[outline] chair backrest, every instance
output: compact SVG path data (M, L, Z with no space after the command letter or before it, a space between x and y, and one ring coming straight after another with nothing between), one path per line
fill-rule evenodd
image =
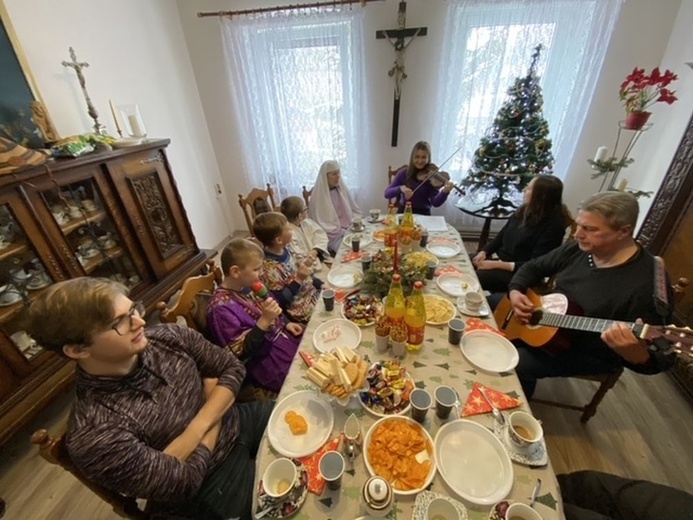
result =
M399 170L403 168L407 168L409 164L404 164L394 169L390 166L388 166L388 179L387 186L389 186ZM392 204L396 204L400 197L397 197L389 199L389 203Z
M74 464L71 459L65 445L65 433L53 438L46 429L40 429L31 436L31 442L39 446L39 454L50 463L57 465L69 472L98 496L111 505L115 513L124 518L135 520L150 520L150 514L139 508L136 498L126 497L87 480Z
M221 267L215 266L212 260L208 266L209 271L207 274L190 277L184 281L177 301L170 309L165 302L156 303L160 314L160 320L165 323L176 323L179 317L183 318L187 326L201 333L209 339L206 321L206 309L217 285L224 279Z
M308 190L304 184L302 187L302 193L305 203L307 209L309 205L309 201L312 194L313 189Z
M265 190L255 188L245 197L241 194L238 195L239 199L239 204L243 212L251 236L253 236L252 223L255 217L259 214L272 211L275 211L276 205L274 198L274 192L270 184L268 183Z

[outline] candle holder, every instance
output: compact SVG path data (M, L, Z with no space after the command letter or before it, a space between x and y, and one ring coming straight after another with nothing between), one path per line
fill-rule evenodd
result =
M147 132L139 108L138 104L129 104L127 105L118 105L125 132L131 137L136 138L146 138Z

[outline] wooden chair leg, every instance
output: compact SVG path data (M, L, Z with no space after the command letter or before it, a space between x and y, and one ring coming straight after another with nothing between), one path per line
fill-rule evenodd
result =
M597 408L609 390L615 386L623 371L621 368L619 371L609 375L601 384L591 401L586 405L580 419L581 423L585 424L592 417L596 414Z

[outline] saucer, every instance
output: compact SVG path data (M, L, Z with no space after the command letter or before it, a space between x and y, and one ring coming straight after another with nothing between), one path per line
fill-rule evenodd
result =
M298 469L298 482L295 488L291 491L287 497L277 500L267 495L263 490L261 479L258 485L256 515L270 508L272 508L262 517L285 519L295 514L305 501L308 491L308 474L304 465L296 459L291 459Z
M373 224L378 223L384 221L385 217L386 216L382 215L380 217L376 219L371 219L373 218L369 217L366 219L369 223Z
M477 317L486 317L490 315L490 311L486 302L482 303L482 304L478 309L474 310L468 309L464 297L459 297L456 302L456 306L461 313L468 316Z
M508 425L501 425L496 421L494 421L493 432L501 441L505 447L512 461L528 466L534 467L544 466L548 464L548 458L545 440L544 438L537 442L530 445L525 448L520 448L510 441L508 434Z
M452 504L459 514L460 520L467 520L468 517L466 507L461 503L456 500L445 495L430 491L424 491L417 496L412 514L412 520L427 520L427 508L432 501L437 498L443 498Z
M51 284L51 281L44 276L36 277L31 280L27 283L27 289L32 290L36 290L44 288Z
M355 233L359 233L365 231L366 227L362 222L362 225L358 228L356 228L352 225L349 229L350 232Z
M83 258L88 259L90 259L100 254L100 253L97 248L96 250L94 247L94 249L90 249L85 253L82 254Z

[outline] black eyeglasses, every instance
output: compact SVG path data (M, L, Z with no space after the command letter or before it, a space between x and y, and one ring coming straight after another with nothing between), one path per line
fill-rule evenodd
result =
M146 309L142 301L134 302L128 313L117 320L113 326L111 327L118 335L123 336L132 331L134 327L133 319L136 315L139 318L144 318Z

